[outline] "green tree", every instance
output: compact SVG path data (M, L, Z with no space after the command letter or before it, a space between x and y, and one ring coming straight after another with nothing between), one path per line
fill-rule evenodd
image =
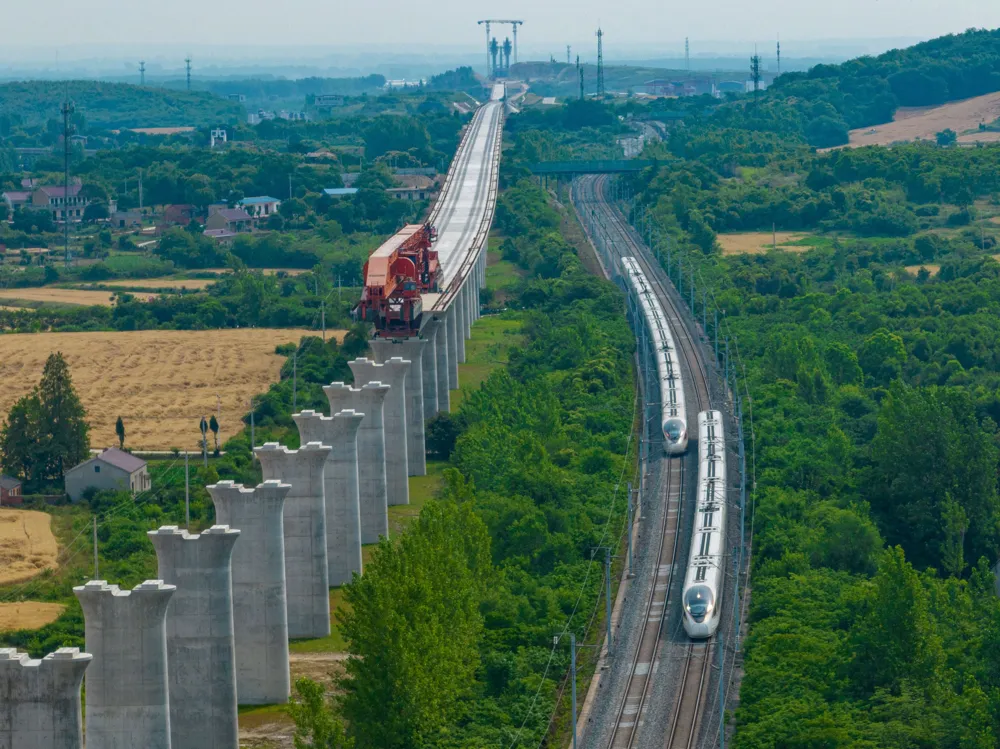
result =
M115 426L115 431L118 438L119 439L120 449L124 449L125 429L123 421L121 415L117 419Z
M386 749L434 745L460 711L461 701L471 695L479 662L479 639L483 624L480 608L493 578L487 529L467 504L436 502L426 505L414 525L395 543L383 538L361 578L357 576L345 591L348 612L341 615L341 628L349 644L350 655L343 680L343 713L358 747Z
M219 431L220 427L215 415L213 414L210 418L209 423L209 427L213 433L215 446L215 452L217 456L220 450L219 443Z
M8 473L21 478L29 485L33 487L37 478L38 464L36 451L38 435L39 413L40 408L37 394L33 392L15 402L0 433L0 451L2 451L4 468Z
M938 145L944 147L954 145L957 141L958 136L956 132L949 128L937 133L936 136L936 141Z
M295 749L350 749L355 743L347 738L342 724L335 716L335 706L332 699L326 697L324 687L306 678L301 678L295 681L293 698L288 705L288 711L295 724L295 731L293 739Z

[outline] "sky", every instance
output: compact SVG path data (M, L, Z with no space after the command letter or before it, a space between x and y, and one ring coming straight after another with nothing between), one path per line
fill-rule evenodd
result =
M470 49L480 46L485 33L475 22L484 17L516 18L526 20L519 34L522 60L564 56L566 43L585 51L595 46L594 31L600 23L606 33L605 49L607 57L632 58L638 53L675 53L690 36L693 53L741 53L755 42L770 47L779 34L786 54L811 54L814 40L923 39L972 27L1000 27L1000 0L701 0L691 3L666 3L661 0L505 0L501 2L481 0L349 0L242 0L238 3L197 0L86 0L47 0L44 14L31 2L5 2L0 30L0 60L7 61L16 56L72 59L87 50L135 50L242 48L252 57L259 46L288 47L290 53L315 46L356 51L359 47L419 55L439 49Z

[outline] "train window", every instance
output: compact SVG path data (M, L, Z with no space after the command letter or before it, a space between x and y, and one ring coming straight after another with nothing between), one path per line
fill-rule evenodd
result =
M672 419L665 422L663 429L664 433L671 442L676 442L681 439L684 431L684 425L680 420Z
M684 603L685 609L695 622L702 622L706 617L710 615L714 606L714 596L710 588L705 585L692 586L684 595Z

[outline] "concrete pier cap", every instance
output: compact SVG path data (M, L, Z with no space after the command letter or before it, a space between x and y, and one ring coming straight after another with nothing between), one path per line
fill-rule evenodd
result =
M327 547L327 529L324 481L325 468L333 448L317 440L307 442L297 450L291 450L273 441L253 450L261 464L265 480L280 480L292 486L286 498L283 513L284 548L287 595L288 634L290 638L317 638L329 636L331 631Z
M197 535L174 526L163 526L147 533L157 553L159 577L178 587L167 609L166 620L171 746L189 749L237 748L239 738L231 566L233 551L241 532L224 525L216 525Z
M408 485L408 442L406 410L407 392L407 376L411 366L410 361L395 357L380 365L371 359L360 358L348 363L355 376L356 384L381 383L390 385L390 389L385 398L383 413L388 506L409 504Z
M361 443L360 430L367 414L352 410L339 411L329 418L311 409L292 416L303 442L318 441L332 448L324 469L324 496L326 512L326 543L329 586L338 586L350 581L353 574L362 572L362 559L361 552L362 538L360 490L359 485L363 467L371 471L377 468L376 477L384 497L385 487L384 465L373 466L362 465L359 448Z
M86 669L92 661L92 655L75 648L61 648L39 660L31 658L13 648L1 648L0 653L0 728L0 747L34 749L81 749L83 740L81 701L81 687Z
M170 749L169 687L165 627L166 610L177 587L158 580L148 580L129 591L100 579L73 588L84 612L86 649L94 658L86 673L86 736L88 749L109 749L126 746L140 746L152 749Z
M276 480L267 480L251 490L228 480L206 487L212 497L219 523L240 529L241 535L233 550L232 579L234 632L237 672L237 693L239 704L287 704L290 692L286 583L284 558L283 507L291 486Z
M425 401L427 394L424 369L428 359L433 362L433 357L424 356L431 348L428 340L419 338L392 339L378 338L371 341L371 347L377 361L384 364L397 359L411 362L406 375L405 388L407 451L408 476L426 476L425 418ZM436 402L436 381L432 389L434 401Z

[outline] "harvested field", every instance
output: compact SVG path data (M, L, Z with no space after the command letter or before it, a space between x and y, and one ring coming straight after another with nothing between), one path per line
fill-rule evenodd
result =
M980 123L990 124L1000 118L1000 91L935 107L902 108L898 110L892 123L852 130L848 147L857 147L869 145L889 145L895 142L910 141L920 139L934 141L937 133L949 128L960 135L965 131L978 129ZM960 141L967 144L975 141L992 142L996 140L996 133L978 131L961 136Z
M218 282L211 279L185 279L163 278L150 278L148 279L134 279L104 282L103 285L114 287L133 288L142 288L179 289L200 290Z
M28 302L54 303L84 306L112 306L112 293L105 291L95 291L47 287L37 288L8 289L0 291L0 300L8 304L17 300ZM157 294L147 293L134 295L144 300L155 298Z
M55 569L57 565L58 546L51 529L51 515L37 511L0 508L0 585L19 583L30 579L46 569Z
M804 252L812 248L805 246L789 246L789 243L801 241L807 236L801 233L791 232L750 232L746 233L726 234L718 234L717 239L723 251L723 255L750 254L760 254L771 250L773 243L777 243L777 249L792 252Z
M264 269L252 268L251 271L260 271L265 275L275 275L280 272L283 272L290 276L295 276L310 272L306 269L284 268L272 268ZM212 273L220 275L230 273L232 269L224 268L210 268L206 269L199 269L199 273Z
M919 272L921 268L925 268L931 277L938 275L940 271L940 265L936 264L924 264L920 265L915 265L905 266L905 270L911 275L916 276Z
M204 331L152 331L14 334L0 336L0 380L8 384L0 394L0 410L4 413L39 381L48 355L61 350L69 364L73 382L88 413L93 448L118 444L114 432L115 419L120 415L126 427L126 447L152 450L195 449L200 435L197 425L201 417L216 414L216 393L221 397L220 440L239 432L249 399L276 381L285 358L274 354L276 345L293 342L314 331L287 329L227 329ZM327 331L341 341L344 331Z
M62 614L66 607L62 604L33 602L6 603L0 603L0 631L12 631L24 629L38 629L54 621Z

